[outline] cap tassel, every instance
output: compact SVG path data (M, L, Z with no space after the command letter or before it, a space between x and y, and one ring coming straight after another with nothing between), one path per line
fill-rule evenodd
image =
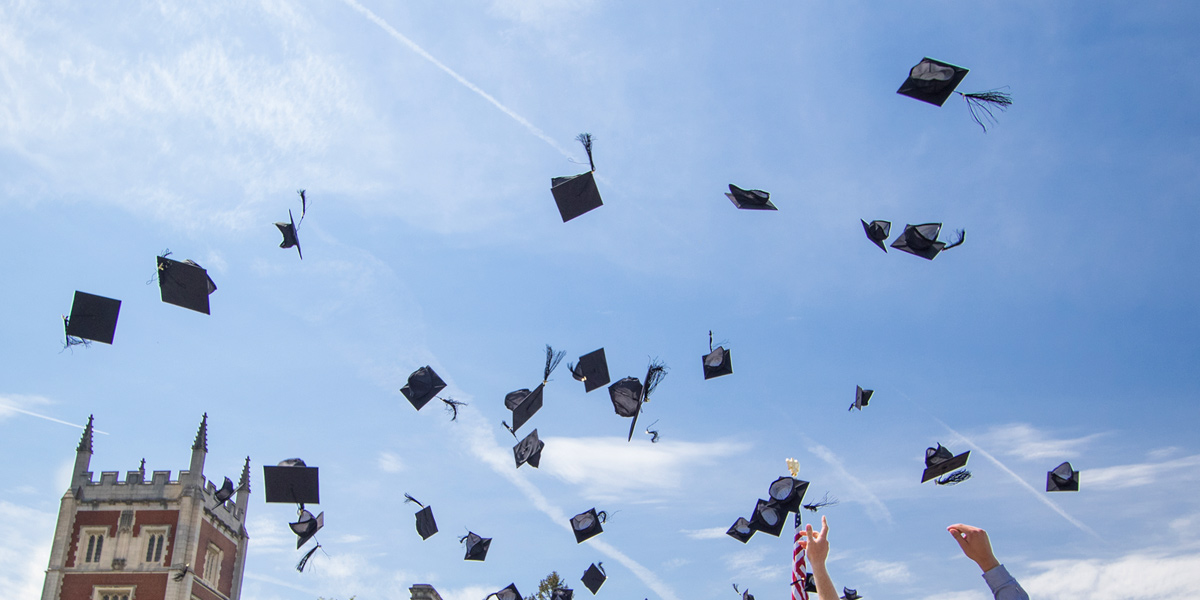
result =
M502 419L502 425L516 440L516 437L515 430L504 421Z
M965 469L961 469L936 480L936 485L955 485L971 478L971 472Z
M651 441L653 443L658 443L660 435L658 430L653 430L649 428L653 427L658 421L657 419L655 422L646 427L645 433L652 436Z
M452 413L452 421L456 421L458 414L458 407L467 405L467 403L461 401L457 401L451 398L444 398L438 397L445 405L446 411Z
M297 571L303 572L308 562L318 549L321 549L321 545L319 543L304 555L297 564L296 567Z
M593 141L590 133L581 133L576 138L583 146L588 157L590 168L594 173L595 169L592 152L592 145Z
M954 241L944 247L943 251L956 247L963 244L965 240L965 230L956 230L956 237Z
M426 506L407 493L404 493L405 499L405 503L414 503L423 508Z
M645 384L643 390L643 402L648 402L650 396L667 373L667 366L656 359L649 366L645 379Z
M565 356L565 351L556 353L550 345L546 345L546 360L544 372L543 384L547 383L550 375L553 372Z
M815 513L821 508L839 504L841 502L836 498L830 498L828 491L820 501L810 504L804 504L803 508Z
M986 132L989 123L995 125L997 121L992 109L997 109L1003 112L1007 110L1013 103L1011 94L997 90L965 94L958 92L966 101L972 117L975 121Z
M157 265L153 276L146 281L146 285L151 285L159 282L159 278L161 274L160 271L165 269L165 267L158 267ZM169 248L168 248L158 255L159 258L166 258L173 254L172 253Z
M81 345L86 348L91 346L90 341L82 338L65 334L65 342L63 350L70 348L77 345ZM62 318L64 326L64 333L69 327L69 317L62 314Z
M307 204L306 195L306 189L298 189L297 192L301 198L302 204L302 211L301 218L299 223L297 223L297 228L301 222L302 223L306 213Z

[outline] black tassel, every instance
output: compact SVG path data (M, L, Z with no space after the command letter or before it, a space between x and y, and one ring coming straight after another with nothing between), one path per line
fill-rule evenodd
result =
M151 285L157 283L161 274L157 265L153 276L148 280L146 281L146 285ZM169 248L168 248L158 255L159 258L164 258L169 257L172 253Z
M645 379L643 391L643 402L648 402L650 396L661 381L667 375L667 367L656 359L650 363Z
M298 572L303 572L310 558L314 555L317 550L321 548L321 546L319 543L304 555L297 564L296 568Z
M426 506L407 493L404 493L405 499L405 503L410 503L408 502L414 503L423 508Z
M469 534L461 536L458 537L458 541L460 544L465 542L464 541L471 535Z
M606 523L608 517L608 513L602 510L597 512L597 517L601 524Z
M546 362L544 372L544 378L543 383L548 382L549 377L564 357L565 355L565 351L555 353L553 349L550 345L546 345Z
M971 478L971 472L965 469L961 469L936 480L936 485L955 485Z
M659 440L659 431L650 429L652 427L659 421L657 419L655 422L646 427L645 433L652 436L651 441L653 443L657 443Z
M302 212L300 222L301 224L306 214L307 203L306 196L306 189L298 189L297 192L301 198L302 204ZM300 225L297 223L297 227Z
M445 405L447 411L452 413L452 421L456 421L458 414L458 407L468 405L465 402L453 400L452 398L444 398L438 397Z
M87 348L91 345L90 341L82 338L65 334L65 342L63 350L70 348L77 345L81 345ZM64 327L65 331L69 326L69 317L65 315L62 316Z
M606 575L606 571L603 567L603 563L601 562L597 562L599 563L596 563L597 568L601 571L602 574Z
M1006 111L1013 103L1011 94L997 90L992 90L984 92L965 94L958 92L967 102L969 110L973 119L986 133L988 125L998 123L992 109Z
M820 501L810 504L804 504L802 507L812 512L817 512L820 508L837 505L841 502L835 498L831 498L827 492Z
M965 230L956 230L956 237L954 241L944 247L943 251L956 247L962 244L965 240Z
M592 145L593 141L590 133L581 133L576 138L584 147L586 154L587 154L591 171L595 171L595 169L592 152Z
M711 330L709 332L709 348L710 354L713 350L713 334Z

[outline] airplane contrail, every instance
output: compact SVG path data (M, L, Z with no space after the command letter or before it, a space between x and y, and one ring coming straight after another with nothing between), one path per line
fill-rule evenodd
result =
M6 402L0 402L0 413L4 410L9 410L53 422L77 428L83 430L85 426L41 414L14 406ZM93 428L93 433L108 435L108 433Z
M420 46L402 34L383 19L355 0L341 0L348 6L359 12L377 25L392 37L447 74L464 86L484 99L524 127L531 133L552 147L564 156L574 161L575 157L539 128L517 113L434 57Z
M851 483L856 489L856 496L865 497L868 508L867 514L873 519L878 521L881 516L890 526L893 522L891 513L880 499L863 483L846 469L839 458L828 448L812 440L806 436L802 436L808 446L808 450L837 471L839 475Z

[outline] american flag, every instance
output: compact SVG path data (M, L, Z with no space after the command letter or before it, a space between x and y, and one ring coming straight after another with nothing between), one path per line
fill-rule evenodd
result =
M806 537L801 526L801 519L798 512L795 517L795 534L793 552L793 577L791 595L792 600L808 600L808 594L805 590L806 582L806 570L805 551L800 542Z

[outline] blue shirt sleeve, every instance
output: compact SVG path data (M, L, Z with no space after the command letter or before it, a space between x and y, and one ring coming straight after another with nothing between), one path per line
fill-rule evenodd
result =
M1009 573L1003 565L999 565L984 573L983 577L993 593L996 600L1029 600L1029 596L1018 583Z

